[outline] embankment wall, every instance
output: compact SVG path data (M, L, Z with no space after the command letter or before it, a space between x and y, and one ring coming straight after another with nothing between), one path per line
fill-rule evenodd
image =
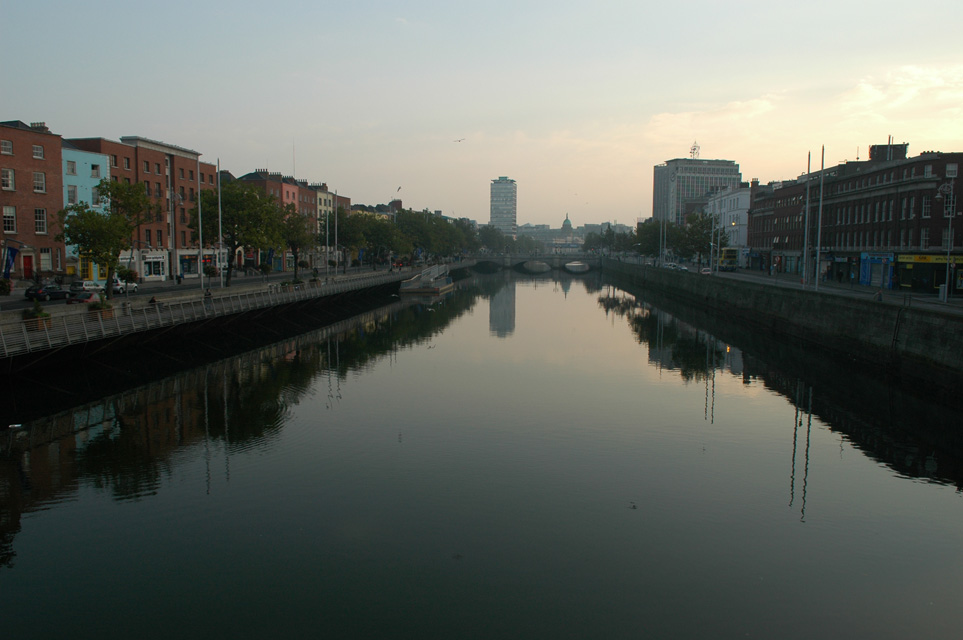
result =
M963 382L963 317L953 313L819 292L775 286L733 279L708 276L606 260L602 269L609 274L619 274L644 287L656 288L664 294L719 313L775 335L828 351L834 356L857 361L880 370L886 377L909 377L926 382L946 392L957 392Z

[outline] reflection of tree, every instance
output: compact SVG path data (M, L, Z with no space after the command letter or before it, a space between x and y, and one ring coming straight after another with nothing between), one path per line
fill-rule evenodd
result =
M813 388L811 411L834 431L842 433L854 447L906 477L924 478L931 482L954 485L963 491L963 432L958 428L959 408L936 402L923 390L917 391L902 381L882 378L885 371L875 372L791 341L774 339L764 331L727 318L724 313L698 308L651 289L642 290L632 282L619 280L619 295L611 294L599 303L618 313L629 306L617 302L622 298L635 300L637 309L626 313L627 320L639 339L662 354L671 349L672 359L680 358L686 367L700 369L697 360L703 358L702 370L710 370L713 362L724 363L724 354L712 346L718 343L732 345L742 353L742 378L747 383L754 381L788 398L795 404L799 385ZM690 338L689 327L696 335L703 332L695 327L712 327L713 336L701 341L701 348L694 344L678 346Z
M639 342L650 347L650 354L657 358L665 358L666 349L671 354L669 362L662 363L678 369L684 381L701 380L723 360L723 353L712 337L699 331L656 309L644 304L633 296L609 294L598 298L598 303L606 312L625 318Z

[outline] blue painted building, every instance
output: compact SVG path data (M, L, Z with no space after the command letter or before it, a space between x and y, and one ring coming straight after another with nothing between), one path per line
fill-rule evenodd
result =
M83 202L90 204L95 210L104 211L97 195L97 187L102 179L110 179L109 159L107 155L80 150L64 140L62 148L64 203L65 207ZM76 279L105 281L106 271L79 255L76 246L67 245L65 249L65 271L69 279Z

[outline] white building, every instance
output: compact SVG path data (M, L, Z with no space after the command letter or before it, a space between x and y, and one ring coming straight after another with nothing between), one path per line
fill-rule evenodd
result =
M517 186L515 181L504 176L491 181L490 218L490 224L507 236L515 238L517 230Z
M740 248L740 267L746 266L748 255L748 212L751 200L751 191L749 186L740 186L736 188L728 188L709 197L705 210L716 222L716 228L727 237L727 246Z
M654 167L653 215L656 220L665 220L680 225L685 223L685 214L701 209L709 195L729 187L738 188L741 182L741 175L738 164L728 160L713 160L694 158L683 158L670 160Z

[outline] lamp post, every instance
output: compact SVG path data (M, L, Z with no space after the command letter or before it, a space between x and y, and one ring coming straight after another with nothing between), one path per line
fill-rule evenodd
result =
M950 295L950 289L951 285L950 276L950 268L951 254L953 247L953 240L952 223L955 212L955 205L954 182L952 179L938 187L937 192L936 199L942 199L944 203L944 216L948 218L947 238L947 253L943 302L948 303Z

